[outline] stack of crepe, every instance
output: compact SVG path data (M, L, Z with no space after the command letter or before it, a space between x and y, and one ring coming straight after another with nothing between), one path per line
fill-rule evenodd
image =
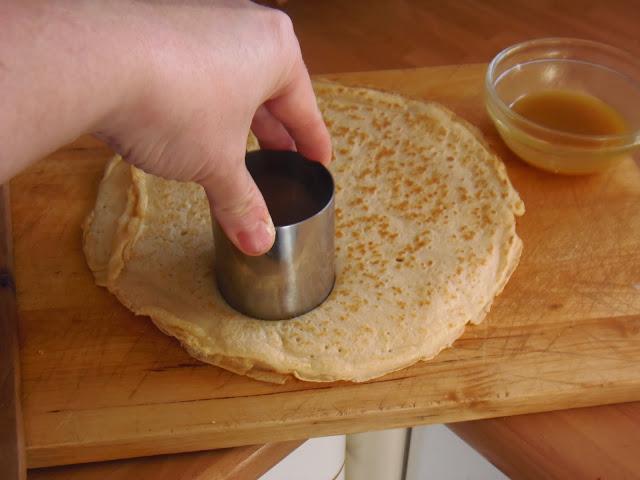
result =
M84 224L84 252L98 284L107 287L130 311L150 317L160 330L177 338L190 354L205 362L265 381L282 382L291 376L308 381L364 381L433 357L460 337L468 323L481 323L519 261L522 244L515 230L515 216L524 213L524 205L511 185L501 161L487 148L474 128L438 104L413 100L387 93L326 83L315 84L319 104L333 138L334 158L331 168L336 184L336 286L327 300L315 310L291 320L265 321L245 317L227 305L216 288L211 218L205 195L200 185L164 180L135 169L117 157L109 163L100 186L95 207Z

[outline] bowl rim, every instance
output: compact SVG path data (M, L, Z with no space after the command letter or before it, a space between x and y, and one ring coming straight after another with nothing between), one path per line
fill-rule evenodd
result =
M567 144L566 148L579 150L590 149L587 145L591 143L600 148L623 149L640 146L640 127L621 134L594 135L571 133L547 127L531 120L516 112L499 97L494 85L497 68L503 60L516 53L532 47L540 47L579 46L597 49L603 53L624 59L640 71L640 61L630 53L620 48L596 41L567 37L545 37L521 42L507 47L498 53L491 61L488 66L485 77L485 89L491 101L498 109L511 123L515 121L526 126L535 132L552 135L556 138L579 142L580 146ZM543 143L551 143L530 133L522 131L529 137ZM624 75L637 84L640 90L640 78L634 78L624 73ZM596 62L615 72L621 74L620 70ZM523 130L516 126L519 130Z

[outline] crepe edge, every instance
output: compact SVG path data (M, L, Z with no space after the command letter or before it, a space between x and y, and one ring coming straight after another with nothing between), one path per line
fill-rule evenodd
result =
M145 180L141 172L127 164L131 181L126 190L126 201L124 209L120 214L117 221L117 226L111 238L107 242L110 246L109 255L106 261L96 258L93 254L90 247L94 223L96 219L95 207L87 216L81 226L83 251L89 267L93 274L97 284L108 288L114 284L124 268L134 245L142 231L143 221L147 198L142 187ZM120 155L115 155L109 160L99 186L96 204L108 187L108 180L115 171L124 161ZM133 181L137 177L140 183Z
M487 316L495 299L503 290L518 265L522 250L522 243L518 237L514 237L515 239L508 253L507 265L500 280L496 283L496 292L491 299L481 310L476 318L471 318L448 334L449 340L433 351L401 362L392 367L380 368L365 375L349 375L341 374L314 376L295 369L280 370L259 360L246 357L239 357L229 356L217 353L207 353L204 348L199 348L197 344L208 339L204 333L197 332L188 323L176 318L169 312L162 309L152 308L142 308L134 310L117 291L112 291L120 301L137 314L149 316L155 325L164 333L177 339L190 355L203 362L243 375L262 381L281 384L294 378L304 381L315 382L325 382L346 381L356 383L360 383L384 376L411 366L419 362L431 360L444 350L451 347L463 334L468 324L476 325L481 323Z

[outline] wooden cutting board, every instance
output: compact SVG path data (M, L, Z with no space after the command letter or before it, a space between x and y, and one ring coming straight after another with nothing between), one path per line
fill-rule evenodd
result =
M470 328L459 341L432 361L422 363L371 382L319 384L291 381L282 386L262 383L192 360L175 341L159 332L147 318L133 316L105 290L95 286L81 251L80 223L92 207L102 170L111 153L94 140L84 138L37 164L12 182L12 203L20 325L22 383L28 463L32 467L223 447L436 422L450 422L640 399L640 168L630 159L611 172L589 177L560 177L537 171L516 160L500 142L483 109L483 65L475 65L330 76L349 84L367 85L441 102L479 127L506 162L512 180L528 210L517 226L525 246L522 262L484 323Z

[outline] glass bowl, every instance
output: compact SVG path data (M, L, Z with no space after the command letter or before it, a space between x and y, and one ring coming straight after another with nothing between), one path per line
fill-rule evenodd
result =
M549 38L529 41L512 46L502 51L493 59L488 68L485 81L487 111L507 146L522 159L532 165L554 173L573 174L587 174L601 171L611 167L635 153L640 145L640 62L630 54L619 49L592 41L564 38ZM583 93L600 99L617 111L626 123L627 131L621 134L609 135L589 135L569 133L548 128L529 120L512 109L513 104L525 95L550 90L564 90Z

